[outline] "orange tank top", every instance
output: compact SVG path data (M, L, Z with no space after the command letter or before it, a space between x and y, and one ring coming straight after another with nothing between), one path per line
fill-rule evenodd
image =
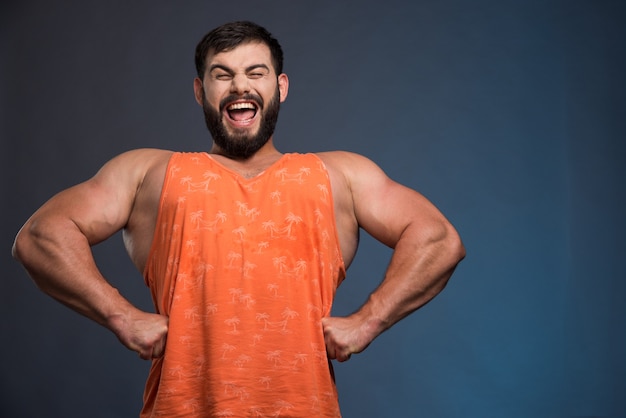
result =
M157 311L169 317L169 332L164 356L153 361L146 385L142 417L340 417L332 367L326 355L321 319L329 315L337 286L346 275L338 241L329 177L321 160L315 154L286 154L257 177L247 179L220 164L205 153L174 153L170 159L162 191L155 233L144 276Z

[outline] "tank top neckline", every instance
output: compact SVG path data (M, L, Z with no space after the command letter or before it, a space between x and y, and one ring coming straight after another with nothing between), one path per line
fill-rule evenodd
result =
M243 175L237 171L228 167L221 162L215 158L208 152L202 152L210 161L221 169L229 173L239 181L250 182L258 180L263 177L268 173L272 171L290 157L294 153L284 153L275 161L262 171L255 175L249 178Z

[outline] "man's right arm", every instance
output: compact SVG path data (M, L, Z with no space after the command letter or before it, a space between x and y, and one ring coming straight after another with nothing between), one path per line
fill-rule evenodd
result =
M147 359L162 356L167 332L167 317L143 312L135 307L107 282L97 267L91 251L91 246L105 240L125 226L131 214L136 195L151 162L157 160L157 150L138 150L125 153L111 160L92 179L61 192L47 202L27 221L18 234L13 245L13 254L25 267L31 277L42 291L74 310L111 330L126 347L139 353L141 358Z

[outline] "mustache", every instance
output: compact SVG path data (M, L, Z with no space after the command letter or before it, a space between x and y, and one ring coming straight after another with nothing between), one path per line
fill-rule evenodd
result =
M235 95L235 94L227 96L227 97L220 101L219 106L219 111L222 112L227 105L235 101L239 100L243 100L252 101L256 103L260 109L264 109L264 102L261 96L249 93L248 93L243 95Z

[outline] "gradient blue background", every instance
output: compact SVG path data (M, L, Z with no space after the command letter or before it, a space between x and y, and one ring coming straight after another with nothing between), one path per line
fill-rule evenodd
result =
M91 176L105 161L125 150L142 147L205 151L211 142L192 94L193 52L198 39L213 27L230 20L251 19L267 27L283 44L291 87L277 126L276 143L282 151L350 150L370 157L395 179L425 194L449 217L464 239L468 254L442 295L377 339L368 350L335 368L344 417L513 417L626 416L625 358L626 108L626 2L602 0L544 1L336 1L126 2L28 0L2 2L0 9L0 166L2 171L0 279L0 417L126 417L138 415L148 364L121 346L111 333L72 312L39 292L9 253L13 237L26 218L54 193ZM356 259L337 295L336 314L346 314L357 308L381 279L391 252L365 235ZM119 235L94 249L100 267L113 284L135 304L151 310L148 292L124 252Z

